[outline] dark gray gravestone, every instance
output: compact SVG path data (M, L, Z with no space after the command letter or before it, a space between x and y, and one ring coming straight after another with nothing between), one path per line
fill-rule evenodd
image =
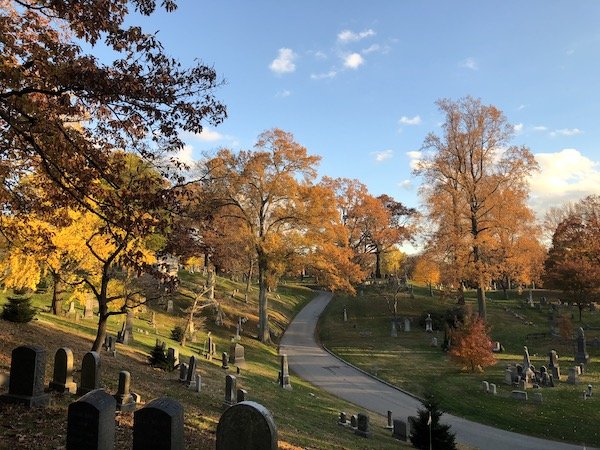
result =
M181 363L179 366L179 381L181 382L185 382L187 378L188 368L188 364L184 363Z
M100 386L100 355L96 352L88 352L83 356L80 385L77 392L78 395L83 395L99 388Z
M113 396L101 389L97 389L88 393L69 405L68 410L67 439L66 450L114 450L115 426L115 414L116 402Z
M216 450L276 450L278 446L277 429L270 412L263 406L255 402L248 401L244 401L228 408L221 417L218 424L217 429Z
M184 413L183 406L175 400L166 397L162 397L151 401L142 408L134 413L133 442L133 450L145 450L149 449L162 450L184 450Z
M227 353L225 352L223 352L222 355L222 368L225 369L229 369L228 362L229 358Z
M196 358L192 355L189 360L189 364L186 377L185 384L187 387L191 386L194 381L195 381L196 365Z
M228 407L234 405L236 402L236 377L232 375L227 375L225 381L226 379L224 406Z
M245 347L238 343L232 343L230 347L229 362L235 366L245 368Z
M11 356L11 364L9 384L9 393L0 396L0 402L7 403L16 403L25 405L29 407L36 406L44 406L49 404L50 396L44 393L45 381L44 383L46 360L46 354L43 348L36 346L21 346L13 349Z
M407 443L410 435L410 425L408 421L406 422L400 419L393 419L393 431L392 436Z
M586 344L584 330L580 327L577 334L577 347L575 355L575 363L580 364L578 363L588 364L590 359L589 355L586 350Z
M170 366L174 368L178 366L179 364L179 351L178 349L170 348L169 346L167 353L167 361Z
M292 389L290 382L287 354L280 354L280 376L279 383L282 388L290 390Z
M73 382L73 353L71 349L64 347L58 349L55 355L54 364L53 379L48 386L50 390L62 393L67 392L75 394L77 390L77 384Z
M363 413L359 413L357 419L357 429L355 430L355 434L356 434L363 437L369 437L373 434L370 432L369 423L369 416Z
M134 411L136 407L136 403L133 397L130 392L130 373L124 370L119 372L119 377L118 390L114 397L115 397L117 410L125 412L129 412Z
M237 389L237 403L239 403L243 402L247 400L248 393L247 390L243 389Z

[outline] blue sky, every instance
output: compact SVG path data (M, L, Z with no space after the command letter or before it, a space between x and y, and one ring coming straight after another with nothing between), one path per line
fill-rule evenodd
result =
M600 2L594 1L325 1L214 1L180 0L177 12L162 13L140 20L146 31L156 31L167 52L186 63L198 59L214 67L227 83L215 93L228 107L229 118L217 128L208 128L200 136L187 136L189 145L183 157L198 158L202 151L211 151L221 147L249 149L262 131L276 126L290 132L312 153L322 156L320 174L335 177L358 178L375 195L386 193L412 207L419 204L417 192L420 182L410 171L427 132L438 132L441 119L434 101L471 95L500 108L515 127L514 144L529 146L543 169L531 181L531 204L540 214L545 208L600 191Z

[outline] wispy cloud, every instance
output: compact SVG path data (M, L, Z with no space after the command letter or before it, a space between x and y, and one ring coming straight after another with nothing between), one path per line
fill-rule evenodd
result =
M563 128L565 129L560 129L554 130L550 132L550 136L554 137L559 136L573 136L578 135L583 133L581 129L575 128Z
M524 127L525 126L521 123L518 123L513 126L515 133L519 133L523 131Z
M205 126L200 134L193 135L199 140L205 142L215 142L224 139L224 136L220 133Z
M294 72L296 67L294 62L297 56L292 49L286 48L279 49L277 58L274 59L269 66L271 71L277 74L281 74L290 73Z
M410 179L406 179L398 183L398 186L406 190L411 190L413 186L413 184L411 180Z
M424 154L420 151L410 151L405 154L408 156L409 160L409 165L412 170L415 170L419 165L422 159L423 155Z
M310 78L314 80L329 79L336 77L337 73L334 69L330 71L322 73L314 73L310 75Z
M472 70L477 70L479 69L477 61L472 57L468 57L459 64L460 67Z
M364 58L358 53L353 53L346 55L344 58L344 66L346 67L354 70L364 64Z
M528 106L524 104L522 104L518 106L517 109L519 111L520 111L526 108Z
M373 44L367 48L363 49L361 52L363 54L368 54L381 51L382 50L380 45L378 44Z
M541 125L539 126L534 126L533 129L534 131L538 131L543 132L548 130L549 129L545 126Z
M410 125L412 126L421 124L422 121L419 115L417 115L411 118L406 116L402 116L399 120L399 124L404 125Z
M293 93L289 90L285 89L280 91L279 91L276 93L276 97L279 98L284 98L288 97Z
M386 160L391 159L393 156L393 150L389 149L386 150L373 152L370 154L374 156L376 162L382 162Z
M350 30L345 30L341 31L338 35L338 41L342 43L354 42L362 40L366 38L374 36L376 34L374 30L369 29L357 33Z
M315 58L320 59L322 60L327 59L327 54L322 51L319 50L314 53Z

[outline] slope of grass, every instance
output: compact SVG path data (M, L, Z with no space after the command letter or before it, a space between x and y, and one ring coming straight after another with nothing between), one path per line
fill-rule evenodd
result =
M426 289L415 289L416 298L402 297L398 302L398 317L413 317L412 332L398 331L398 338L391 337L391 312L388 302L392 295L381 288L365 288L365 295L352 298L338 296L330 303L319 324L320 336L324 344L341 357L374 374L417 395L432 391L446 411L474 420L513 431L552 439L596 446L600 446L600 433L594 419L597 415L600 398L583 399L582 393L588 384L600 386L600 351L587 347L592 359L578 385L566 384L567 367L574 365L573 343L549 335L548 319L550 307L539 310L529 307L512 292L512 300L489 299L488 304L488 320L492 327L492 339L501 341L507 352L497 355L498 362L483 373L463 373L441 349L431 346L432 335L424 332L417 319L424 312L443 311L454 306L452 301L420 295L427 293ZM525 403L510 398L512 387L504 384L504 371L509 362L523 363L523 345L528 346L532 362L538 368L548 364L548 352L552 349L559 351L563 380L557 387L528 391L543 393L543 404L536 404L531 400ZM600 314L586 311L583 318L586 326L600 327ZM485 395L480 388L483 380L497 384L498 396ZM563 307L562 314L579 316L574 308ZM598 331L592 330L586 334L588 341L598 336ZM443 332L435 331L439 344L443 342ZM344 305L347 309L348 323L342 321ZM475 311L476 307L473 297L468 297L467 301ZM515 318L512 311L524 316L527 322ZM534 336L545 332L546 337ZM574 322L575 328L581 325Z
M145 402L165 394L183 403L185 415L186 449L214 449L215 430L223 408L226 373L235 373L235 368L225 370L221 368L220 358L210 361L199 356L209 330L216 341L218 352L227 351L239 316L247 317L242 336L247 365L237 377L238 387L248 390L249 399L261 403L271 411L278 427L280 448L343 449L397 449L401 444L383 428L384 418L372 416L373 437L367 440L336 424L339 411L356 413L359 408L335 398L294 377L292 391L282 390L277 385L278 360L276 347L264 345L256 340L256 287L248 303L244 303L242 294L232 297L233 289L243 290L244 286L219 277L216 296L226 315L224 324L217 327L213 308L204 309L205 327L199 334L197 341L183 347L169 338L172 327L184 324L184 311L191 301L182 297L176 298L174 315L166 314L163 306L149 305L147 312L140 312L134 320L134 342L127 346L118 344L116 359L102 352L102 385L112 393L116 391L119 371L125 369L132 373L132 390L140 394ZM74 317L58 317L41 311L49 306L49 294L36 295L32 301L40 310L35 320L28 324L16 324L0 321L0 371L8 372L10 368L10 353L14 347L24 344L39 344L47 350L46 383L51 379L54 353L59 347L67 346L73 349L75 358L74 367L80 368L83 355L90 349L96 329L97 317L76 321ZM52 408L30 410L0 404L0 447L17 449L44 448L61 448L66 440L66 408L73 398L55 395ZM198 371L202 375L203 385L201 394L192 393L177 381L178 372L167 373L150 367L146 360L157 338L178 349L184 360L192 354L199 358ZM290 284L281 286L270 297L275 336L279 336L293 315L314 296L308 287ZM132 414L119 414L116 448L131 448ZM206 281L200 275L181 273L183 283L201 285ZM117 334L124 317L110 317L108 328L111 334ZM155 312L156 330L149 322ZM83 315L83 309L77 304L76 309ZM75 372L75 381L79 381L79 373Z

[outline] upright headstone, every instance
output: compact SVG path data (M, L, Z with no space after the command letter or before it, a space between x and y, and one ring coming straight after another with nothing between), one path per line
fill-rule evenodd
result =
M233 375L227 375L225 379L225 387L224 406L228 407L234 405L236 402L236 377Z
M578 382L578 372L577 367L570 367L568 370L568 376L567 383L572 384L577 384Z
M489 382L487 381L482 381L482 388L485 393L489 393Z
M489 388L489 393L493 395L497 395L497 388L496 384L492 383L490 383Z
M241 450L253 450L257 449L266 450L277 450L278 446L277 428L270 412L263 406L257 403L250 401L244 401L228 408L223 414L220 419L217 428L216 450L228 450L232 449Z
M237 398L236 396L237 403L240 403L247 400L248 393L247 390L243 389L237 389Z
M88 393L69 405L68 410L67 437L66 450L114 450L115 426L115 414L116 402L113 396L101 389L97 389Z
M207 339L206 352L206 354L205 355L208 360L212 359L213 349L213 340L211 335L209 331Z
M168 313L172 313L174 309L174 307L173 300L169 299L170 300L167 300L166 308L166 312Z
M49 385L49 390L62 393L67 392L71 394L75 394L77 390L77 384L73 380L73 353L71 349L64 347L58 349L55 355L54 361L53 378Z
M397 337L397 331L396 322L397 321L393 320L391 322L391 334L390 332L391 337Z
M372 433L371 432L369 426L369 416L364 413L358 413L357 422L357 428L354 433L363 437L370 437Z
M343 426L347 426L348 425L347 416L345 412L340 412L339 415L338 424Z
M584 331L582 327L579 327L577 335L577 349L575 355L575 363L579 364L580 363L586 364L589 363L589 355L586 350L586 344Z
M282 388L287 389L292 389L290 382L287 354L280 354L280 378L279 383Z
M406 332L410 332L411 328L411 323L409 318L405 318L404 321L404 331Z
M94 314L93 315L95 295L91 294L86 296L84 307L84 318L93 318Z
M174 399L163 397L151 401L142 408L134 413L133 440L133 450L145 450L149 449L172 450L182 450L185 448L184 431L184 410L182 405Z
M186 380L185 382L188 387L194 382L194 379L196 371L196 358L192 355L189 360L189 362L187 372Z
M508 385L512 385L513 381L513 371L510 369L506 369L505 372L505 376L504 383Z
M188 364L186 363L181 363L179 366L179 380L180 382L184 382L187 380L188 372Z
M433 332L432 323L433 321L429 313L427 317L425 320L426 327L425 331L428 332Z
M229 362L229 357L227 353L223 351L222 356L222 364L221 368L226 370L229 369L228 360Z
M393 419L393 431L392 436L402 441L407 442L410 435L410 425L408 421L404 421L400 419Z
M523 361L523 370L526 371L531 366L530 357L527 346L524 346Z
M174 348L168 348L167 355L167 363L168 363L170 367L175 368L179 365L179 350Z
M357 427L358 420L357 415L352 415L350 419L350 424L351 428L356 429Z
M195 392L199 393L201 392L202 384L202 379L200 374L196 373L195 377L195 381L193 387Z
M116 357L117 352L116 349L116 338L113 336L109 336L108 339L108 346L107 351L110 356L115 357Z
M80 385L77 391L77 395L83 395L99 388L100 386L100 355L96 352L87 352L84 356L82 362L81 376Z
M554 379L559 380L560 380L560 376L559 357L556 351L555 350L551 350L549 354L549 363L548 368L552 375Z
M130 392L130 374L128 371L122 370L119 374L118 390L114 397L116 401L116 409L120 411L127 412L134 411L136 407L136 403L132 396Z
M393 422L392 411L388 410L387 413L387 424L386 429L393 429Z
M74 302L70 302L69 307L68 314L74 314L75 312L75 306Z
M28 407L37 406L45 406L49 404L50 400L50 396L44 393L45 381L46 351L41 347L40 346L21 346L14 349L11 354L11 363L9 383L9 393L0 396L0 402L7 403L15 403L24 405Z
M245 367L245 347L238 343L232 343L230 347L229 359L229 363L239 367Z
M343 321L346 322L347 322L348 318L347 317L347 310L345 306L344 305L343 312Z

